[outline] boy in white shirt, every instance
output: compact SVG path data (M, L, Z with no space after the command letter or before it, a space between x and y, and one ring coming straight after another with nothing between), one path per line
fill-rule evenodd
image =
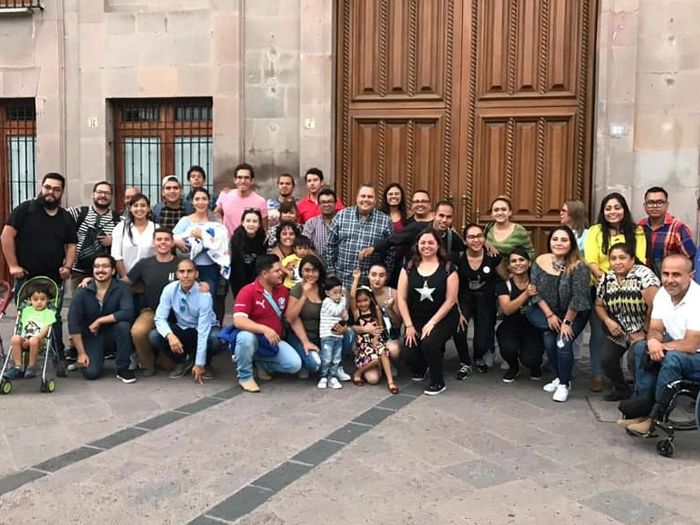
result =
M344 295L341 281L336 277L330 276L324 284L326 296L322 303L320 315L319 332L321 343L321 356L320 377L317 387L321 389L329 388L334 389L342 388L338 375L342 359L342 350L343 336L335 334L332 329L337 323L345 323L348 319L347 302Z

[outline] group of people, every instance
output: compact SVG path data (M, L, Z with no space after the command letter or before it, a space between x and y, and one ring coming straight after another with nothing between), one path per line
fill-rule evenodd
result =
M601 392L609 384L606 400L633 404L623 423L633 431L643 431L665 385L674 378L700 379L700 317L692 315L700 294L692 273L696 250L689 227L669 213L668 193L661 187L649 188L644 197L645 218L635 223L625 198L616 192L603 198L596 224L589 227L584 203L568 199L561 208L561 223L549 233L545 252L537 255L527 230L513 221L510 199L501 195L491 202L491 223L467 225L461 233L453 228L454 207L449 201L432 202L428 191L417 190L409 197L398 182L387 185L380 200L372 183L360 184L354 205L345 208L316 167L305 172L306 196L294 198L296 179L288 173L277 178L277 195L267 200L256 192L254 168L242 163L234 169L234 186L213 198L205 187L206 173L197 165L187 172L188 192L175 175L162 180L162 200L154 206L137 188L126 189L124 213L112 212L113 187L105 181L94 184L92 205L64 209L59 206L66 180L56 172L45 175L39 195L14 209L2 231L3 252L16 285L38 274L69 283L74 291L67 318L71 345L65 356L90 380L101 376L105 357L116 355L117 377L127 383L136 381L135 369L149 377L162 367L174 379L190 372L197 382L212 377L211 356L228 347L236 364L239 385L251 393L275 373L318 376L317 388L340 389L344 381L375 384L385 379L389 392L397 393L397 361L401 355L416 382L429 377L424 393L435 396L445 390L444 354L447 341L453 339L460 360L454 378L465 381L475 370L485 374L497 345L507 367L502 381L512 383L526 367L532 380L541 380L545 355L554 377L542 388L561 403L569 396L577 351L583 330L590 325L591 390ZM13 338L16 366L5 373L11 378L35 375L37 347L50 329L37 323L42 299L32 294L32 329ZM224 300L230 288L234 297L233 324L222 328ZM50 325L63 356L60 313ZM620 362L625 353L634 383L627 381ZM348 375L342 361L352 354L355 369ZM470 351L467 335L468 323L473 323L473 347ZM28 367L19 366L23 350L30 352Z

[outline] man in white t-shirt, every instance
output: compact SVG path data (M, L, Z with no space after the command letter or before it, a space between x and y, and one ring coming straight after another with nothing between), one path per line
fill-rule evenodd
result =
M652 429L654 419L663 413L668 406L669 397L666 386L680 379L700 380L700 286L693 281L692 261L683 255L674 254L666 257L663 261L661 269L662 288L658 291L654 299L646 345L642 344L635 346L636 378L635 391L636 397L627 404L621 402L621 411L630 414L623 407L636 404L643 406L646 399L652 408L650 417L620 420L621 424L636 434L648 434Z
M223 218L223 222L227 228L229 235L233 235L234 231L241 223L241 219L243 212L247 209L258 209L262 213L265 228L267 228L267 218L268 212L265 198L253 191L254 179L255 177L253 167L245 163L237 165L234 169L234 182L236 189L220 194L216 204L215 212L218 216Z

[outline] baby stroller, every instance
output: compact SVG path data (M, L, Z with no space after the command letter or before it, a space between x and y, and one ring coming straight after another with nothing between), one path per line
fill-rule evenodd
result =
M16 295L17 313L17 319L13 334L20 334L22 313L30 304L29 300L33 291L39 286L48 292L48 303L46 308L56 314L61 297L61 288L51 279L44 276L38 276L27 280L22 285ZM52 337L52 330L50 330L44 341L44 356L42 370L40 391L44 393L52 393L56 386L55 379L46 379L46 373L49 356L52 355L60 363ZM0 372L0 395L9 394L12 390L12 381L4 377L4 375L12 358L12 352L6 352L0 337L0 359L2 359L2 368ZM3 316L11 298L11 289L7 283L3 281L0 284L0 318ZM15 367L19 367L25 372L27 351L22 350L23 363L15 363Z
M657 442L657 451L661 456L668 457L673 456L675 449L674 439L676 431L697 430L700 426L700 382L687 380L678 380L667 385L665 394L669 396L669 401L666 409L654 420L651 435L655 429L660 431L667 437Z

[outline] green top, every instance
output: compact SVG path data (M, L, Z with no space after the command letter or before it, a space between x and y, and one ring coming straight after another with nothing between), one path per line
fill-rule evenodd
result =
M511 234L501 241L497 241L494 236L494 226L488 228L486 237L488 244L497 250L503 261L507 261L512 251L516 248L524 249L529 255L532 262L535 258L535 250L531 240L529 232L522 225L516 224Z
M22 311L20 317L20 334L24 337L29 337L38 335L45 326L53 324L56 320L56 312L48 308L38 311L32 306L26 306Z

